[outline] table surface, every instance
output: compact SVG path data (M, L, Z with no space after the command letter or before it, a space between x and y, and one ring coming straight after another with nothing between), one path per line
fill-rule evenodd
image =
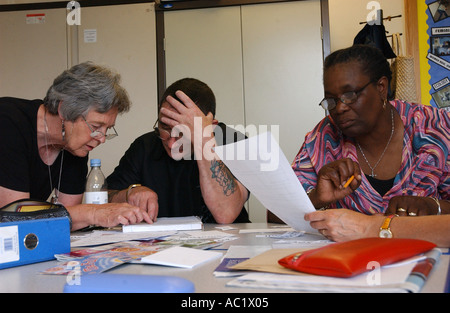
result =
M213 272L220 262L220 258L191 269L187 269L167 267L144 264L125 264L109 271L107 273L122 274L161 275L169 275L181 277L189 280L193 282L195 286L195 291L201 293L233 293L286 292L286 290L227 287L226 283L235 278L219 278L214 276ZM62 292L66 281L66 276L56 275L44 275L39 273L55 265L57 265L57 260L44 262L0 270L0 293L11 292L30 293L34 292L57 293ZM270 227L272 224L260 223L251 223L247 224L233 224L238 230L224 231L237 235L238 239L224 243L222 246L214 248L226 253L226 249L232 245L272 245L275 239L257 236L253 233L239 234L239 229L264 229ZM421 292L428 293L440 293L444 291L449 263L450 256L447 253L441 256L440 262L434 268ZM324 237L317 235L307 235L297 238L305 241L318 240L324 240ZM206 224L204 230L210 230L217 226L216 224L212 225ZM449 250L445 248L445 253Z

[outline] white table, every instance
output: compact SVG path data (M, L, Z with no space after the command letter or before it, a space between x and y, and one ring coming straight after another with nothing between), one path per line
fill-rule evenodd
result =
M215 260L200 266L193 269L184 269L149 265L133 264L125 264L109 271L109 273L122 274L161 275L169 275L176 276L188 279L194 283L196 292L203 293L265 293L286 292L269 289L257 289L226 287L226 283L234 278L218 278L214 277L213 272L220 262L220 260ZM0 293L11 292L30 293L34 292L57 293L62 292L66 281L66 276L40 274L40 272L56 265L57 261L44 262L0 270ZM438 293L443 292L445 285L449 263L450 255L442 255L440 261L435 267L422 291L426 293ZM245 234L239 234L238 229L225 232L236 234L239 238L235 240L227 242L221 246L214 249L224 249L223 252L231 245L271 245L275 240L267 237L256 237L255 233ZM269 227L271 224L259 223L251 223L247 224L233 224L232 226L242 229L263 229ZM316 235L305 235L302 240L323 240L323 237ZM216 225L205 225L205 230L212 230Z

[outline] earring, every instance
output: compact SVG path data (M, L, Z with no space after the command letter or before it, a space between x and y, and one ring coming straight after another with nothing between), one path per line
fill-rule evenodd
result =
M62 121L62 138L64 142L65 140L65 127L64 120L60 120Z
M383 109L385 110L387 105L387 101L385 98L383 105Z

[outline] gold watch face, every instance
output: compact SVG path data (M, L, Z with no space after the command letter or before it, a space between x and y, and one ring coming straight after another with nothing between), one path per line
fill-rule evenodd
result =
M379 233L379 237L384 238L392 238L392 232L388 229L381 229Z

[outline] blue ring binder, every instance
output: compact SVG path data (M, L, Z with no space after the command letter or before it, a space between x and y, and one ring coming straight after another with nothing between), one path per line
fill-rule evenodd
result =
M61 217L57 218L41 219L14 222L0 223L0 269L55 259L54 254L70 253L70 220L66 217Z

